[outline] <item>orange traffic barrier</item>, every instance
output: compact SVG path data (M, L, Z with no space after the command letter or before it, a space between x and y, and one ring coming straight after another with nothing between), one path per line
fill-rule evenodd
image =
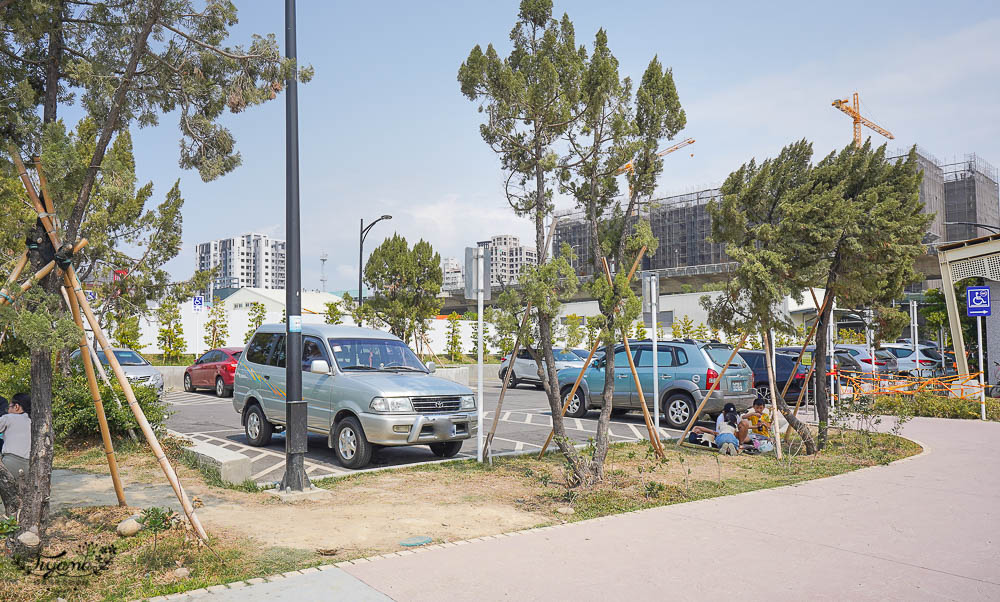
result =
M978 400L984 387L979 382L980 372L968 374L931 377L919 377L899 375L882 375L863 372L839 371L842 381L840 398L858 394L877 395L916 395L917 393L928 392L946 395L967 400ZM849 387L849 392L845 391Z

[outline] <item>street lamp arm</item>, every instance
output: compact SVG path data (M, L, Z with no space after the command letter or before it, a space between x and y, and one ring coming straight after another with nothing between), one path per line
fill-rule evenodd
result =
M957 221L949 221L944 223L944 225L964 225L980 227L981 228L991 230L996 233L1000 233L1000 227L982 223L975 222Z

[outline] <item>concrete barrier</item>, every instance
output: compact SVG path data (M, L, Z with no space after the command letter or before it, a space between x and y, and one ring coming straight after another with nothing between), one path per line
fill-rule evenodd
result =
M242 483L251 478L251 460L243 454L214 445L202 442L195 442L191 445L185 446L183 454L192 459L200 466L207 466L218 470L223 481L235 484Z
M183 377L186 366L153 366L163 375L165 391L183 391Z
M433 376L445 379L467 386L470 384L470 368L466 366L459 366L461 367L437 368L433 375Z

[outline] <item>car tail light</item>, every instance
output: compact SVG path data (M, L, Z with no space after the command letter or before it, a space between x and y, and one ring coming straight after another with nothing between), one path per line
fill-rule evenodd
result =
M795 374L793 378L796 379L804 379L805 377L805 373L803 372L799 372Z
M231 362L225 365L227 371L234 372L237 366L237 362Z
M883 366L887 365L885 361L876 361L878 360L874 361L874 365L879 366ZM873 363L872 359L861 359L860 361L863 363L871 365Z
M922 359L918 361L920 365L933 365L936 363L932 360Z
M505 362L507 361L507 357L505 356L501 358L501 363Z
M706 385L708 389L715 385L719 375L714 369L709 368L706 373Z

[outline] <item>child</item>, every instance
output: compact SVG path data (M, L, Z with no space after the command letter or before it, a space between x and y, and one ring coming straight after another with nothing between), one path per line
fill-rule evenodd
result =
M725 455L737 455L740 443L736 436L738 424L738 415L733 409L724 413L723 420L718 423L717 435L715 439L715 443L720 449L719 453Z
M13 396L9 406L9 413L0 417L0 432L4 437L4 446L0 460L16 480L22 479L27 475L31 446L31 422L29 417L31 404L29 395L25 393L18 393Z

